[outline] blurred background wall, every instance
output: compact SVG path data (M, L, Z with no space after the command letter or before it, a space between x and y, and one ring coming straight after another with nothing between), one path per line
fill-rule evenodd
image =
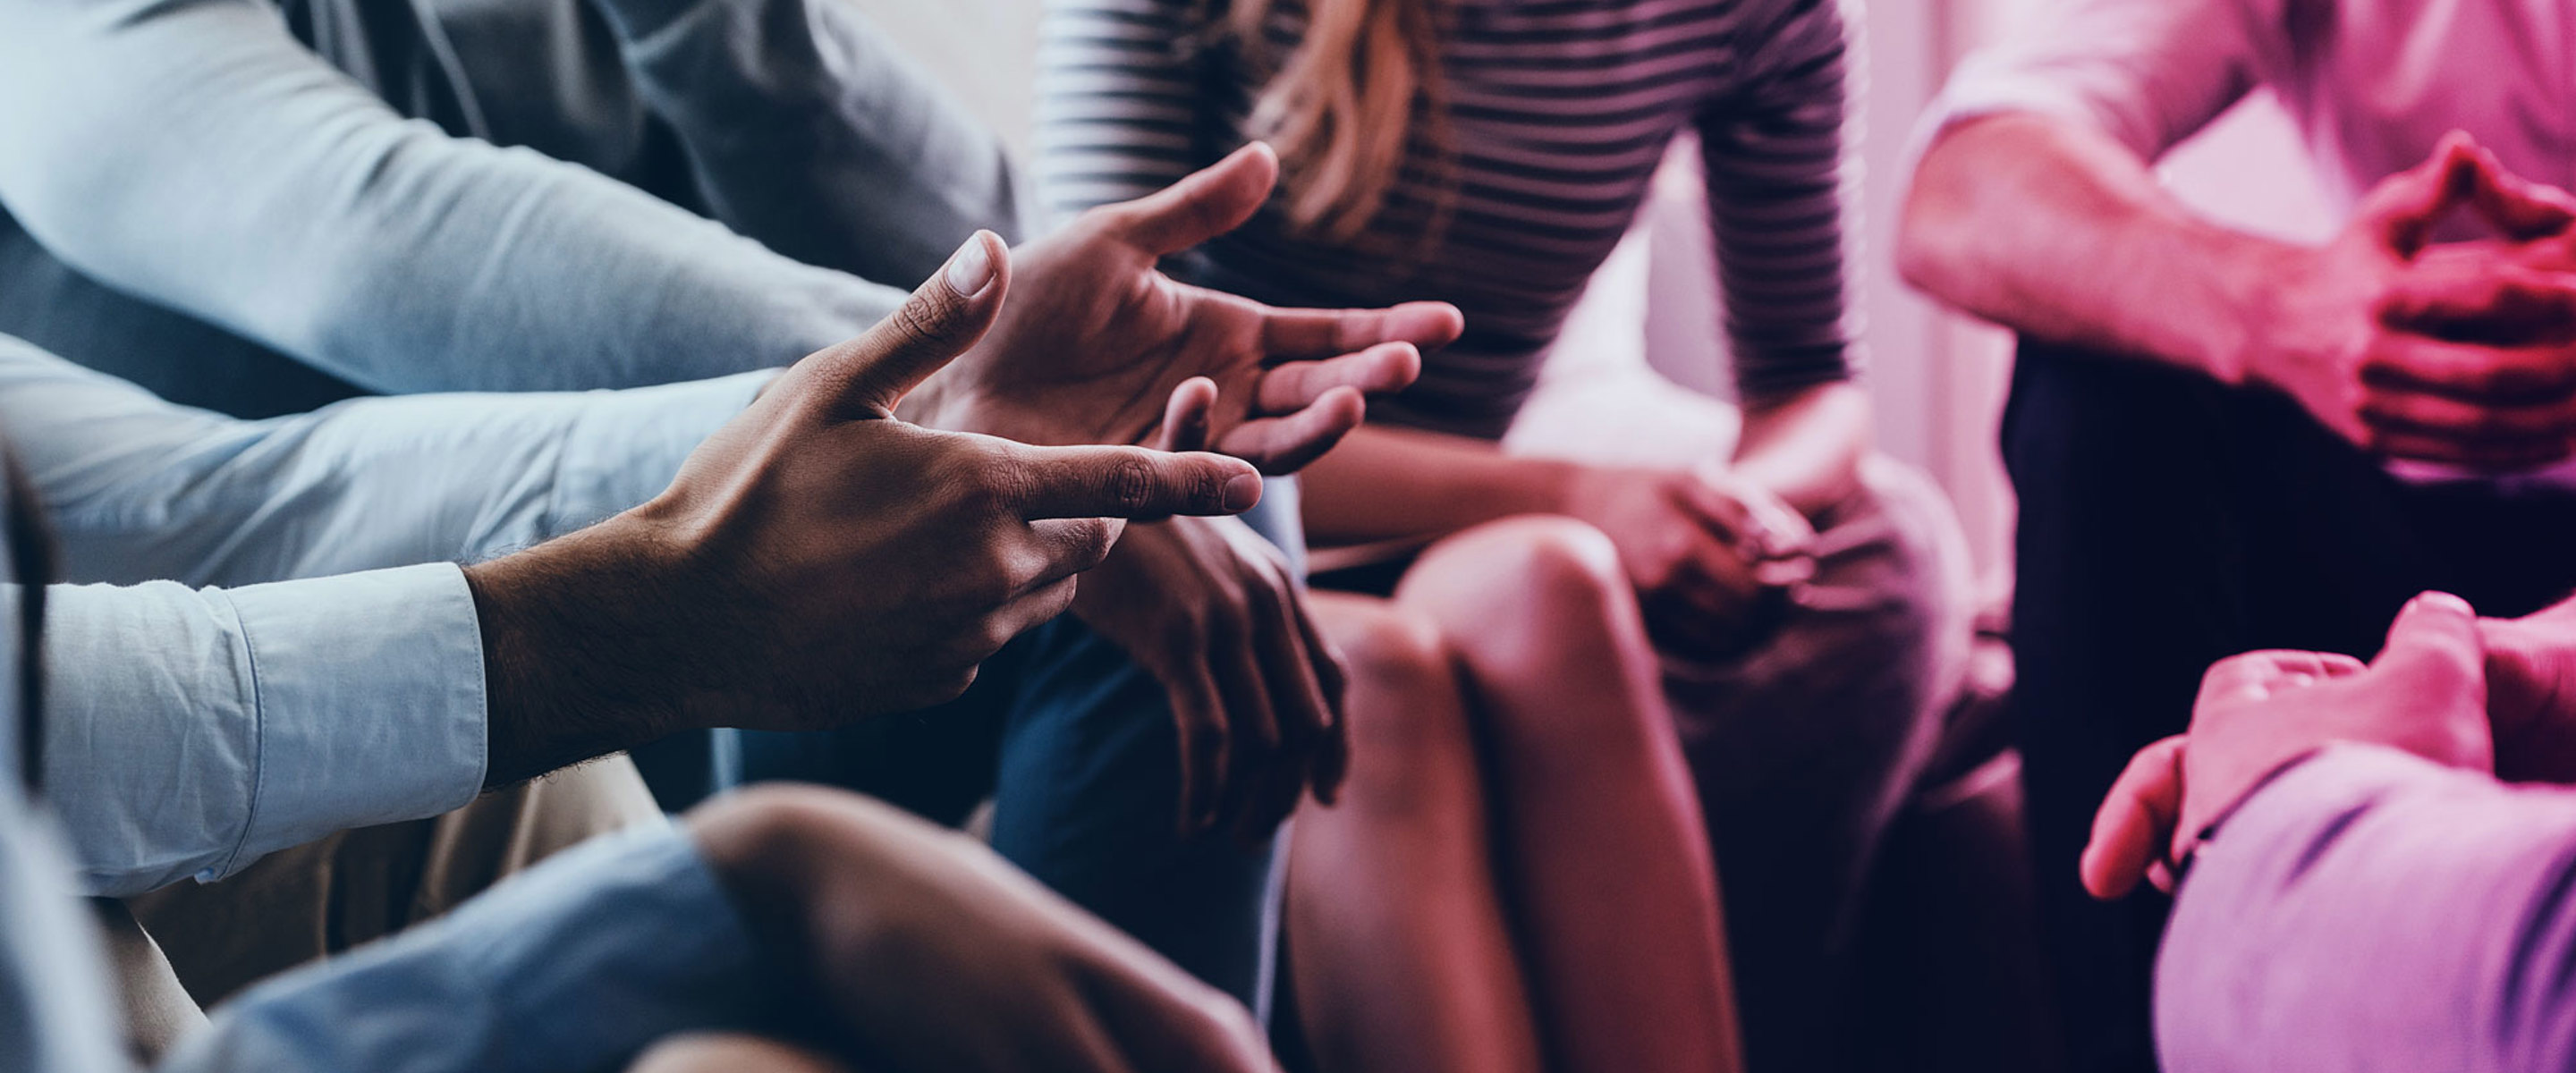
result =
M1994 431L2009 363L2009 338L1989 327L1940 310L1897 281L1890 252L1914 121L1958 59L1974 49L2028 28L2062 0L1874 0L1864 10L1867 84L1855 199L1863 225L1854 239L1859 250L1880 446L1934 474L1953 495L1974 544L1979 568L1997 585L2009 578L2010 497L1994 452ZM1611 306L1610 314L1585 317L1586 326L1612 325L1607 340L1568 340L1620 355L1635 349L1638 325L1618 325L1642 307L1642 360L1663 377L1694 388L1722 388L1724 363L1702 219L1687 169L1670 174L1641 222L1648 244L1645 271L1604 275L1603 288L1643 289L1644 294L1596 295ZM1037 0L850 0L908 48L1017 149L1029 145ZM2331 229L2289 120L2260 94L2165 162L2166 181L2185 199L2230 222L2294 238L2320 237Z

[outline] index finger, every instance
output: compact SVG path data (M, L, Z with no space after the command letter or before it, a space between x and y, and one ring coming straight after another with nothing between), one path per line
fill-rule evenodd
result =
M1238 459L1206 452L1171 453L1119 446L1041 447L1018 446L997 462L1015 468L1010 480L1000 482L1020 516L1030 521L1055 518L1155 518L1176 515L1228 515L1248 510L1261 498L1261 479L1251 464Z
M1409 342L1424 350L1433 350L1455 341L1464 329L1463 313L1447 302L1418 301L1377 309L1262 308L1262 347L1274 361L1328 357L1356 351L1387 342Z

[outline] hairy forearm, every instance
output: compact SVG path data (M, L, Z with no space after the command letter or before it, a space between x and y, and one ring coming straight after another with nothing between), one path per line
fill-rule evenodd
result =
M700 629L706 609L688 607L664 580L668 566L656 558L671 546L635 536L631 520L623 517L524 552L466 568L483 640L488 720L486 786L505 786L709 722L694 717L704 700L692 694L684 668L695 663L693 648L721 641Z
M1341 444L1303 470L1304 519L1311 539L1324 546L1447 534L1487 521L1518 514L1560 512L1579 468L1571 463L1505 455L1497 445L1462 437L1366 425L1347 436Z
M2002 115L1966 123L1944 134L1924 157L1909 194L1898 240L1899 267L1907 282L1973 314L2035 337L2155 358L2237 383L2265 293L2280 282L2287 266L2311 251L2226 229L2197 216L2162 189L2144 161L2105 135L2063 121L2030 115Z
M1859 466L1870 445L1871 404L1865 392L1853 383L1836 383L1815 386L1781 399L1747 405L1734 465L1737 474L1766 488L1810 518L1854 495L1859 487Z

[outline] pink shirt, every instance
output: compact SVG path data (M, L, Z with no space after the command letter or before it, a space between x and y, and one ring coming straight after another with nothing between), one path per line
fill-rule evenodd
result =
M2299 126L2321 181L2342 216L2379 180L2422 162L2445 133L2463 128L2524 177L2576 190L2576 5L2555 0L2061 0L2020 37L1966 59L1918 126L1917 149L1954 123L2004 112L2038 112L2101 129L2151 161L2193 134L2258 86L2271 88ZM2504 486L2576 487L2576 458L2540 470L2498 477L2431 463L2393 460L2389 471L2407 481L2479 480Z
M2068 118L2104 130L2150 160L2189 136L2257 86L2271 87L2298 123L2324 182L2345 210L2376 181L2423 161L2443 133L2465 128L2520 175L2575 189L2576 185L2576 5L2549 0L2060 0L2030 33L1965 61L1924 120L1926 135L1964 119L2007 111L2032 111Z

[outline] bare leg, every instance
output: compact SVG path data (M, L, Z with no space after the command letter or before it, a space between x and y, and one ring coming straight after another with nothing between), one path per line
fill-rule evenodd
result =
M654 1046L627 1068L629 1073L848 1073L846 1066L804 1050L752 1036L704 1034L672 1037Z
M1491 753L1498 855L1551 1056L1572 1073L1701 1073L1742 1068L1712 852L1663 695L1653 651L1611 543L1596 530L1568 519L1530 516L1486 524L1440 542L1407 574L1396 604L1436 622L1464 666Z
M1542 1067L1531 1011L1496 890L1481 775L1451 656L1431 624L1378 599L1318 592L1310 603L1316 621L1349 660L1348 720L1352 737L1351 766L1337 805L1326 809L1309 797L1294 822L1286 926L1297 1004L1319 1067L1327 1073L1534 1073Z

